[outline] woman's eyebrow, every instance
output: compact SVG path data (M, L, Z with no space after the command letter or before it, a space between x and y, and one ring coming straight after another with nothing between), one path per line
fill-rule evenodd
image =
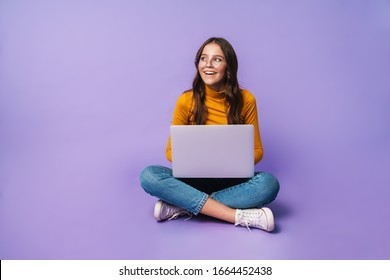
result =
M222 55L214 55L211 57L219 57L224 58L224 56ZM210 55L204 54L202 52L201 56L208 56Z

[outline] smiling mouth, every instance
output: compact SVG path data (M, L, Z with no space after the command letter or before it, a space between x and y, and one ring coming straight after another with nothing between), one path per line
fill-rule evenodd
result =
M213 75L217 74L217 72L211 71L204 71L204 74L209 75Z

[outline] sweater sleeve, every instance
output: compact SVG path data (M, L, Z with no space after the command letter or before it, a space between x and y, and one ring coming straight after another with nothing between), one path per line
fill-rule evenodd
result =
M176 104L173 115L172 121L172 125L188 125L188 121L190 114L190 108L191 104L192 96L189 91L180 95L180 96L177 101ZM171 146L171 140L169 135L166 150L166 155L167 159L171 162L172 161Z
M243 90L244 96L244 106L243 111L244 123L246 124L250 124L254 125L254 161L256 165L263 157L263 151L262 142L260 136L257 107L255 98L249 91Z

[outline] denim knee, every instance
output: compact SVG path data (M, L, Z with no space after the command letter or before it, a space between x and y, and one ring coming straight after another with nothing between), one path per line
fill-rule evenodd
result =
M161 173L164 167L156 165L146 167L141 173L140 176L140 183L142 187L147 193L151 194L155 193L153 191L154 187L156 187L158 183L158 178L157 174Z
M276 197L279 191L280 187L280 185L278 181L275 176L270 173L266 172L261 172L256 175L260 180L264 182L264 184L262 185L266 186L270 201L269 202L273 201Z

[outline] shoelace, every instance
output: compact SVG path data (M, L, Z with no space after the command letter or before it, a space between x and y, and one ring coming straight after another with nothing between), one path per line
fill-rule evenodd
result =
M180 211L182 212L178 212L172 215L168 220L171 220L176 219L183 214L183 212L184 212L184 216L185 215L189 215L188 216L184 221L186 221L192 218L192 214L186 211L184 211Z
M253 225L251 220L252 220L255 218L257 218L255 213L245 213L248 215L246 215L242 212L240 213L238 213L238 222L234 224L237 225L247 226L245 227L251 232L250 226ZM259 220L262 215L262 213L261 213L258 218L259 218Z
M184 215L188 215L189 217L185 219L185 221L188 220L192 218L192 214L190 212L186 211L183 209L176 206L170 205L168 206L167 204L168 208L168 212L167 215L171 217L167 219L170 220L177 219L179 216Z
M246 227L251 233L251 230L249 226L250 224L250 222L246 220L242 221L240 220L244 218L244 214L243 216L240 212L240 214L238 214L239 222L238 222L234 225L241 225L246 226Z

